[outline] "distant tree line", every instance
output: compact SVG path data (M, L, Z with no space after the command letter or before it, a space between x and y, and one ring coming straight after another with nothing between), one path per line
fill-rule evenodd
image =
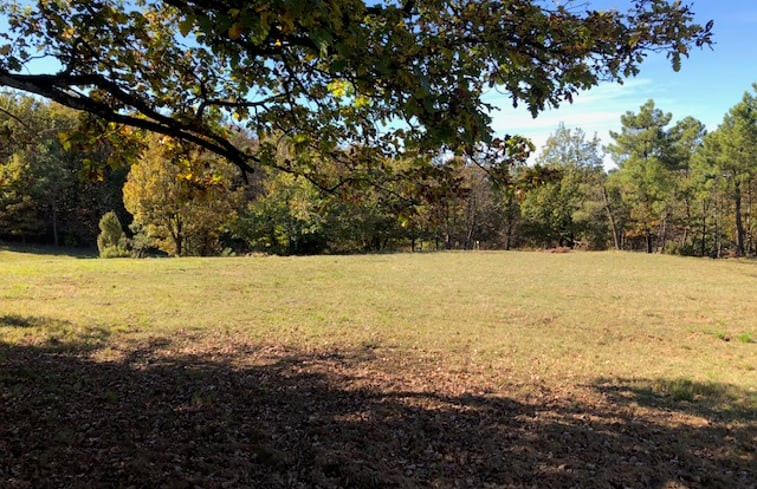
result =
M0 95L0 239L23 242L52 244L62 246L92 247L97 239L99 218L106 212L113 210L125 216L121 191L129 171L128 165L101 165L97 163L109 161L120 148L101 140L85 145L66 140L65 134L74 133L85 117L69 109L26 96L4 93Z
M657 109L652 101L621 117L622 127L606 148L579 129L557 128L531 167L507 155L528 153L527 143L517 137L497 142L490 148L476 148L471 157L443 157L423 162L383 158L360 147L344 147L333 159L319 161L318 178L310 178L306 168L294 173L296 153L287 149L299 142L282 135L266 146L283 165L259 169L248 180L221 157L165 136L148 135L103 122L97 136L78 137L77 127L93 123L70 109L11 93L0 94L0 240L91 247L97 244L112 256L164 253L176 255L208 255L256 251L279 254L339 253L396 250L551 248L618 249L717 257L726 255L753 256L757 253L755 213L757 185L757 84L725 116L718 129L708 133L702 123L688 116L671 125L672 115ZM237 145L255 151L263 147L253 138L239 133ZM603 163L609 155L617 167L606 172Z

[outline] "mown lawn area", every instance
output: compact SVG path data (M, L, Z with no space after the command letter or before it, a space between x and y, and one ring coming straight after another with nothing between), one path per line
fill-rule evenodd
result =
M757 262L618 253L471 252L356 256L203 258L112 260L0 249L0 487L519 487L754 487L757 427Z

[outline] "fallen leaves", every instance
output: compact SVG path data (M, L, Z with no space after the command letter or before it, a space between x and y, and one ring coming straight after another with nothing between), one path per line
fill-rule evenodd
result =
M466 487L475 488L584 487L750 487L753 483L755 425L750 419L706 420L689 413L634 405L589 386L497 385L474 373L450 372L433 363L376 349L355 351L298 351L274 345L225 344L215 346L192 341L174 343L163 341L134 347L101 361L96 353L47 350L41 346L0 346L0 486L5 488L100 487L232 488L241 487L300 488Z

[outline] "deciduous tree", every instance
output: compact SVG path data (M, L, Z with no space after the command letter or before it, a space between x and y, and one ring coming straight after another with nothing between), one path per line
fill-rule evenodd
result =
M11 29L0 37L0 84L46 97L67 106L91 113L106 121L143 128L189 142L219 154L247 170L255 163L280 164L266 152L250 152L233 144L233 128L215 123L221 115L258 135L259 139L281 130L301 147L323 154L339 150L338 144L361 144L389 151L449 148L460 151L493 139L484 91L494 86L510 95L514 105L525 104L533 114L572 99L573 95L604 80L619 80L637 73L642 60L652 51L665 52L676 69L693 46L709 45L712 24L694 25L690 6L679 1L639 0L626 12L590 9L582 2L552 5L536 0L389 0L374 2L359 0L223 1L185 0L38 0L25 9L23 1L3 0L0 9ZM286 171L296 171L317 180L317 165L293 166L294 160L279 165ZM26 71L38 58L52 59L50 72Z
M133 226L136 231L145 233L161 249L174 255L207 254L212 252L225 224L232 222L238 206L239 192L233 186L233 168L210 153L164 137L151 137L144 155L131 168L127 181L123 188L125 208L134 216Z
M0 235L14 239L44 241L56 244L73 244L94 246L98 220L107 209L122 209L121 188L125 175L124 168L114 169L104 165L107 160L121 151L122 143L119 148L93 140L86 147L61 136L76 130L82 123L80 115L70 109L32 97L0 92Z
M581 129L571 130L562 125L549 138L537 160L537 164L554 172L556 176L554 180L534 188L527 194L522 204L522 212L533 238L540 244L550 246L572 246L578 241L584 241L594 247L604 247L603 239L599 236L604 234L606 217L601 199L601 194L604 177L600 144L596 136L589 141Z

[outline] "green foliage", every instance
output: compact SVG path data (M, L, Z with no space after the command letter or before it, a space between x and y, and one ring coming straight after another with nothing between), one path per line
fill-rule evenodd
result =
M743 343L753 343L757 342L752 336L750 333L746 332L740 334L736 336L737 340Z
M552 172L556 178L535 187L526 194L521 207L527 233L530 239L543 246L573 246L580 243L595 249L602 249L606 247L606 220L600 200L603 182L602 157L597 136L589 141L581 129L571 130L561 125L554 134L550 137L537 160L537 164Z
M262 193L249 204L246 211L235 226L235 234L242 239L253 249L275 254L309 254L322 252L326 248L325 225L326 218L321 210L324 200L317 188L303 178L296 178L290 174L271 171L263 184Z
M610 132L615 142L609 145L608 149L617 163L619 170L613 176L622 193L623 203L627 208L631 227L627 236L634 238L642 237L645 243L646 251L650 253L654 250L654 236L660 238L659 248L664 250L666 246L665 237L673 196L674 185L672 175L674 164L671 135L666 127L673 116L654 107L654 101L649 100L642 106L637 114L628 112L621 117L622 128L620 133Z
M611 242L619 249L641 249L697 256L754 255L757 251L757 183L753 163L756 144L755 95L748 93L726 116L717 131L707 134L702 124L689 116L670 125L671 118L648 101L637 114L627 113L610 149L620 168L605 175L596 139L589 141L581 131L561 127L549 141L533 167L524 164L533 148L524 138L509 137L474 146L472 154L432 159L422 155L391 159L367 146L353 145L330 152L327 158L309 146L307 134L278 135L260 142L243 132L234 136L234 144L273 162L271 166L258 168L250 183L244 184L235 169L207 151L166 138L129 135L106 124L101 129L127 138L122 148L106 138L97 141L76 136L85 122L68 108L9 93L0 95L0 157L0 239L92 246L96 243L98 218L110 208L124 216L121 187L133 160L134 144L147 148L133 168L126 190L135 219L130 250L137 256L154 253L217 254L227 247L237 252L252 250L278 254L346 253L404 249L470 249L569 246L601 250ZM108 166L113 158L127 163L123 169Z
M657 0L637 2L628 11L579 9L532 0L514 2L487 0L461 3L450 0L419 0L410 2L349 0L219 2L55 0L38 2L26 9L23 1L5 1L0 6L10 29L0 40L0 84L37 94L92 113L112 123L125 124L182 139L223 155L245 169L252 163L275 164L266 151L250 154L232 142L234 131L215 123L222 116L256 134L260 140L282 130L291 133L299 151L328 156L345 142L388 151L452 149L469 152L477 143L492 143L490 107L481 100L484 92L494 86L510 94L514 105L525 104L534 115L604 81L635 75L648 52L664 51L676 70L693 46L709 45L712 22L703 27L693 23L693 13L687 4ZM39 56L55 60L61 69L49 74L29 75L24 68ZM377 124L378 122L408 121L403 124Z
M97 239L97 244L99 252L101 258L110 258L125 257L130 255L126 236L124 232L120 221L115 212L110 211L103 215L99 222L100 233Z
M121 209L120 189L126 172L121 169L103 169L101 173L90 174L82 164L87 161L96 166L120 151L114 146L93 143L87 146L66 144L64 135L76 132L82 123L75 112L59 105L42 102L34 98L0 92L0 137L5 139L0 146L0 236L20 240L44 241L59 244L72 244L94 246L97 234L97 224L101 215L109 209Z
M408 2L266 1L233 5L214 2L55 0L27 5L20 1L0 2L0 13L10 28L0 36L0 85L34 93L88 114L57 125L43 145L3 156L0 177L13 183L0 193L0 224L11 235L52 234L53 242L93 242L75 224L93 225L105 209L120 209L119 181L109 185L107 177L136 160L143 143L139 129L152 131L182 142L160 154L153 139L138 164L125 191L142 251L154 244L173 254L218 253L238 208L247 208L236 234L252 247L280 253L373 250L431 239L439 247L511 246L518 238L520 202L529 190L537 189L523 205L527 222L550 242L580 241L603 247L603 213L608 215L617 241L615 220L652 235L651 226L667 224L677 200L664 192L672 172L680 171L687 146L665 148L666 158L634 164L605 186L601 175L566 172L557 185L543 184L551 168L515 168L532 148L520 137L495 138L483 94L494 85L535 114L599 83L634 75L648 52L665 51L675 69L694 46L709 45L711 24L696 26L689 5L659 0L636 2L628 12L585 10L527 0L513 3L490 0L464 3L430 0ZM244 170L272 167L265 190L242 204L228 171L197 148L223 156ZM29 75L28 64L41 56L63 67L54 73ZM80 172L103 185L76 183ZM431 161L431 156L454 153L453 161ZM685 196L687 217L695 199L690 190ZM44 134L52 128L34 125L31 134ZM683 126L677 139L695 141ZM286 134L286 155L280 153L282 134ZM356 154L345 158L345 146Z
M29 191L33 186L33 177L30 165L18 155L14 155L4 163L0 163L0 202L0 234L16 237L22 237L37 236L44 233L45 225L38 206L37 196Z
M753 93L745 93L741 101L731 108L716 131L706 139L704 151L712 166L711 171L721 183L733 203L731 215L736 237L734 250L738 256L744 256L747 252L756 253L754 238L756 228L751 207L757 179L757 118L757 84L753 84Z
M268 170L261 183L261 191L249 204L236 226L236 236L243 240L254 250L277 254L312 254L324 252L355 252L380 251L393 245L402 235L393 198L397 196L389 189L380 190L365 181L351 180L340 185L334 191L326 191L314 182L287 172ZM320 162L321 168L331 173L338 173L343 162L335 160ZM386 163L385 172L391 172L390 163ZM348 159L351 153L347 152L339 156Z

